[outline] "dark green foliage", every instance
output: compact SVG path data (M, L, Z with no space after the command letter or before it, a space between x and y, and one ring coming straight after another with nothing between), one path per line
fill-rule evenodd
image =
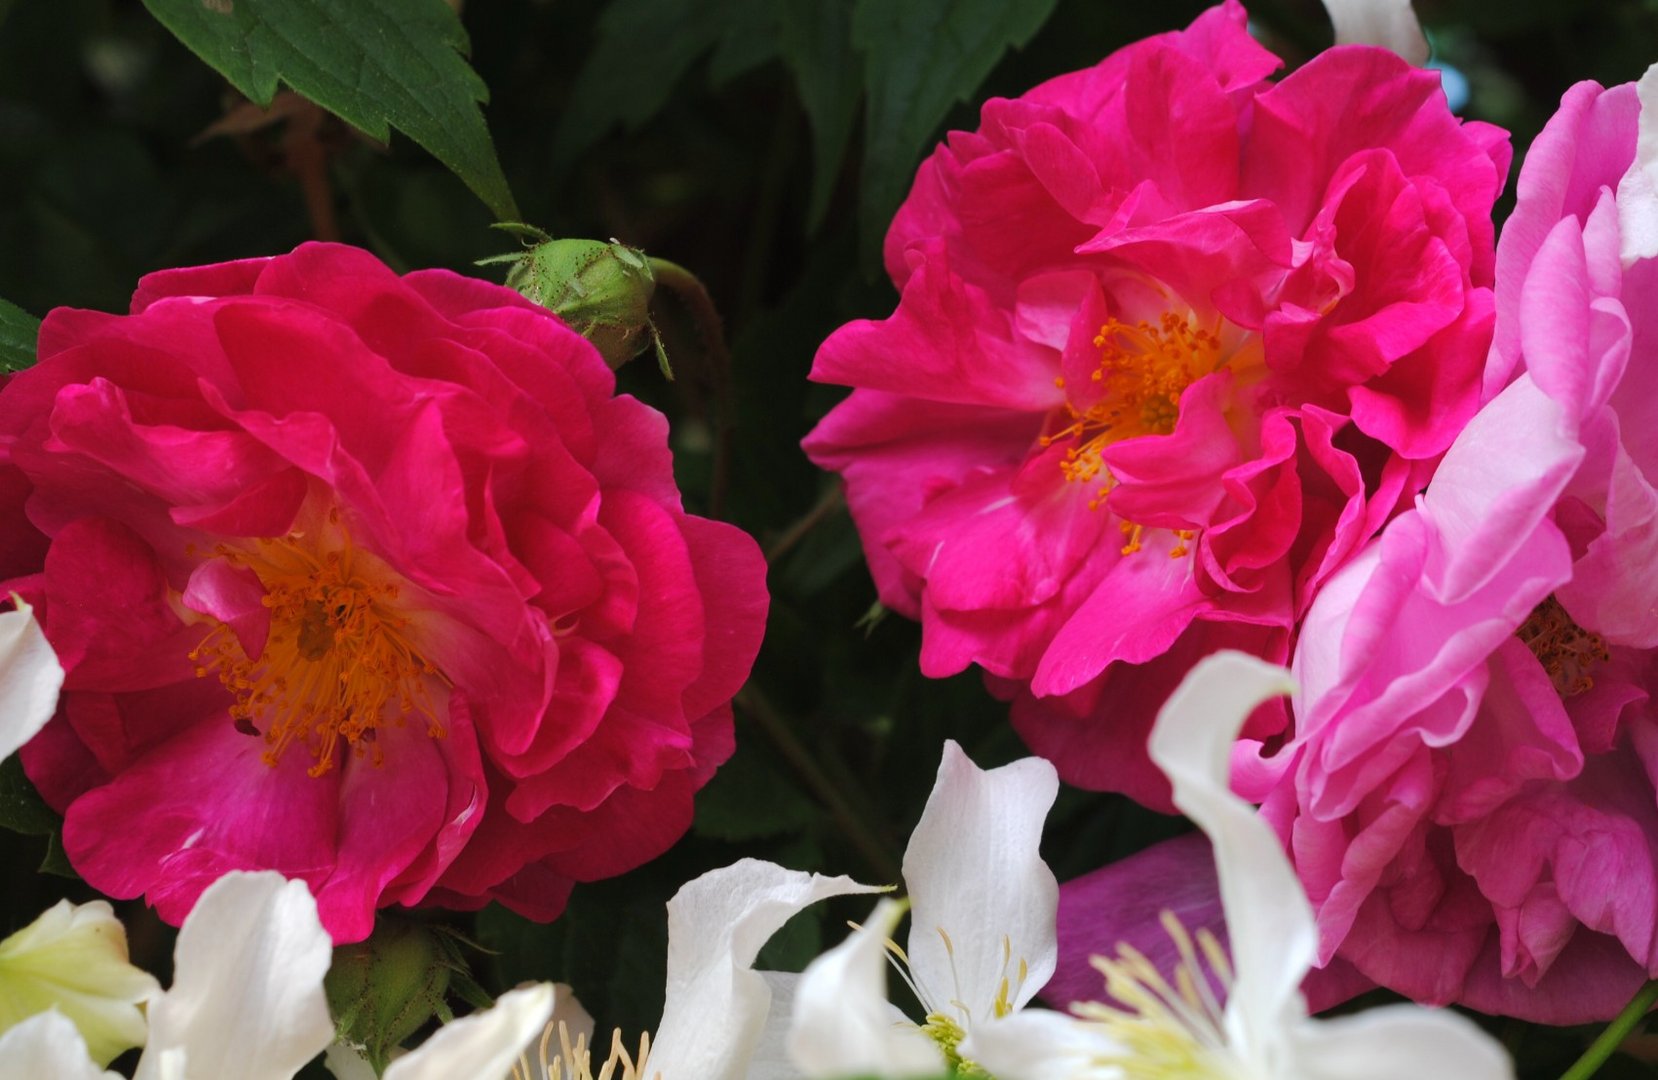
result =
M646 360L621 368L620 386L667 413L686 507L745 527L770 554L772 603L767 642L736 711L737 752L701 795L689 835L660 859L615 880L577 885L565 915L543 927L500 909L435 918L490 949L457 951L488 993L542 977L570 982L602 1027L654 1028L662 1003L668 898L691 877L746 856L891 884L948 736L986 767L1023 754L1005 713L972 672L939 682L919 676L917 627L897 614L866 621L875 598L856 531L833 487L798 451L798 441L845 392L806 381L816 347L844 321L888 316L897 297L869 260L918 163L947 129L975 127L981 102L1096 61L1132 39L1182 26L1206 6L1198 0L1146 6L1082 0L608 0L468 0L458 21L441 0L145 0L161 20L118 0L0 0L0 293L21 307L0 304L0 366L11 371L33 361L34 313L64 304L122 311L139 275L157 268L282 252L317 234L284 120L204 138L241 101L225 84L266 103L284 82L377 140L396 129L411 137L377 147L331 119L314 134L327 166L310 192L335 213L339 234L402 269L439 265L500 280L504 270L471 266L513 243L487 227L494 214L518 216L558 237L613 239L701 276L726 322L730 373L710 364L700 331L676 297L659 288L650 310L675 366L672 385ZM1468 116L1510 126L1522 151L1575 79L1632 80L1658 55L1658 14L1636 0L1419 1L1439 57L1469 78ZM1052 815L1043 852L1063 880L1140 849L1185 827L1116 797L1066 790ZM5 928L23 925L58 895L91 898L82 884L36 875L41 857L61 862L58 822L11 761L0 767L0 824L30 835L0 835L10 885L0 900ZM790 923L761 954L762 965L796 970L870 911L870 899L827 902ZM1250 5L1257 31L1293 68L1330 40L1317 0L1262 0ZM1558 1076L1596 1032L1497 1022L1528 1079ZM132 904L123 910L139 961L165 975L170 933ZM1622 1060L1602 1075L1640 1075L1651 1066ZM730 420L730 454L715 453ZM489 91L489 132L478 107Z
M280 81L382 143L393 127L404 132L459 175L503 221L518 215L477 104L488 99L487 86L463 60L469 43L458 17L443 0L359 0L344 4L315 0L145 0L146 7L179 39L257 105L270 106Z
M15 372L32 365L35 359L39 320L7 301L0 299L0 372Z
M897 5L879 0L860 0L852 20L853 45L865 55L867 96L867 144L862 173L861 234L867 251L877 245L892 212L908 190L914 163L953 105L976 91L1009 46L1023 46L1048 19L1056 0L1032 0L1011 4L996 0L915 0Z

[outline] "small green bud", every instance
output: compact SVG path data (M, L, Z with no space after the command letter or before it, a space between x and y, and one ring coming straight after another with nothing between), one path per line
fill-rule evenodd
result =
M535 245L517 259L508 274L505 284L556 313L595 345L613 370L643 351L655 336L648 310L657 284L649 259L639 250L620 243L580 239L556 239Z
M377 1073L383 1070L391 1052L435 1015L446 1020L450 1013L444 1000L453 972L453 962L435 933L420 924L381 919L369 940L337 948L324 985L341 1041L360 1045Z

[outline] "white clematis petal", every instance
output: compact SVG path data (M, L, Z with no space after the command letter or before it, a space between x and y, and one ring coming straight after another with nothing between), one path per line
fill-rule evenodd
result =
M49 1010L30 1017L0 1034L0 1080L122 1080L117 1074L101 1070L88 1055L87 1047L74 1023L56 1011Z
M507 1076L523 1051L541 1034L554 1010L554 990L551 984L543 983L502 994L493 1006L443 1025L415 1050L391 1063L382 1080L496 1080Z
M766 982L770 995L770 1007L755 1045L744 1080L799 1080L800 1073L789 1057L787 1046L797 991L802 975L798 973L766 971L757 972Z
M231 872L205 890L181 928L175 950L175 975L172 987L149 1005L150 1040L135 1077L141 1080L287 1080L332 1042L334 1030L322 987L332 957L332 942L319 921L312 896L303 880L286 881L275 872Z
M160 991L156 979L129 963L125 930L105 900L76 905L64 900L0 943L0 1031L27 1017L53 1007L74 1023L87 1043L88 1053L101 1067L129 1048L145 1044L147 1024L139 1005Z
M1647 69L1637 84L1637 94L1640 106L1635 159L1618 185L1616 198L1621 236L1621 260L1625 268L1642 259L1658 256L1658 63Z
M1042 828L1058 791L1057 773L1048 761L1032 757L989 771L979 769L954 741L946 741L934 788L904 853L903 874L912 909L908 949L910 969L930 1011L956 1015L964 1006L969 1025L995 1017L1004 978L1008 979L1006 1007L1021 1008L1051 978L1056 962L1057 881L1039 854Z
M669 933L666 992L662 1022L652 1046L648 1074L666 1080L742 1080L768 1014L771 996L764 977L750 969L760 948L790 917L817 901L831 896L881 891L843 877L830 877L789 870L761 860L748 859L703 875L681 888L668 905Z
M840 944L812 961L797 984L788 1042L789 1057L807 1077L822 1080L874 1075L891 1078L935 1076L946 1071L946 1060L940 1048L888 1001L886 989L887 944L905 908L901 902L883 898L867 921Z
M0 613L0 760L7 758L35 736L53 715L65 674L33 614L30 606L13 594L16 610Z
M1123 1080L1122 1068L1109 1062L1128 1052L1099 1025L1085 1023L1069 1015L1042 1009L1027 1009L995 1022L976 1026L961 1045L961 1053L998 1080Z
M1288 671L1239 652L1220 652L1196 664L1160 711L1149 741L1150 756L1171 779L1174 804L1200 827L1212 841L1236 976L1226 1010L1234 1047L1250 1060L1271 1060L1276 1053L1261 1043L1277 1041L1306 1010L1298 988L1315 955L1317 936L1313 911L1274 833L1249 803L1233 794L1228 783L1232 745L1250 712L1260 703L1296 690Z
M1396 1080L1403 1077L1444 1077L1459 1080L1513 1080L1513 1064L1499 1043L1468 1019L1452 1012L1411 1005L1392 1005L1325 1021L1310 1021L1296 1031L1296 1075L1303 1080Z
M1334 27L1336 44L1365 44L1390 49L1414 66L1425 65L1430 55L1429 45L1409 0L1323 0Z
M579 1036L590 1047L592 1043L595 1025L594 1019L575 995L572 987L565 983L554 983L553 988L553 1001L552 1012L546 1023L552 1028L554 1042L556 1043L558 1026L562 1023L573 1044Z
M355 1047L337 1042L327 1048L325 1055L325 1066L336 1080L379 1080L378 1075L365 1056Z

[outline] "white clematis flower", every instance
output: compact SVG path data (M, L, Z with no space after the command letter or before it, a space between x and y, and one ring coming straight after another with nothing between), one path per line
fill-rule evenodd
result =
M796 1075L783 1058L783 1040L798 975L752 970L759 950L791 917L818 901L832 896L883 891L842 877L831 877L790 870L765 861L748 859L703 875L682 887L668 904L667 980L663 1015L655 1041L644 1036L636 1050L627 1049L619 1032L613 1034L608 1057L596 1068L587 1041L568 1030L547 1033L539 1047L538 1063L521 1065L513 1080L590 1080L597 1075L612 1080L777 1080Z
M319 922L311 893L303 881L288 881L275 872L231 872L205 890L183 923L176 943L173 986L149 1005L150 1038L134 1080L287 1080L332 1042L334 1029L321 983L332 959L332 941Z
M797 988L787 1046L791 1059L813 1077L878 1075L896 1080L917 1076L938 1076L949 1069L944 1050L886 999L886 973L891 936L905 911L903 903L884 898L866 922L844 942L811 963Z
M1095 958L1118 1005L1074 1004L1075 1016L1032 1011L974 1030L963 1050L1001 1080L1420 1080L1512 1080L1512 1065L1496 1041L1456 1013L1405 1004L1326 1021L1309 1018L1299 987L1316 953L1316 930L1312 910L1274 834L1250 804L1233 794L1228 783L1231 746L1249 713L1264 700L1295 691L1287 671L1239 653L1223 652L1205 660L1191 672L1161 711L1150 740L1150 755L1172 781L1175 803L1212 841L1233 955L1230 963L1213 937L1200 932L1195 942L1172 918L1166 923L1185 957L1171 987L1148 961L1126 948L1115 959ZM1211 992L1211 975L1229 990L1223 1007Z
M229 873L204 892L178 934L173 988L148 1000L148 1040L135 1074L138 1080L287 1080L331 1041L333 1030L320 982L331 958L331 942L316 917L314 902L303 882L286 882L278 873ZM62 1068L46 1073L21 1072L10 1054L0 1054L0 1080L21 1080L41 1076L99 1076L80 1034L53 1012L18 1024L18 1059L53 1060Z
M64 677L64 672L27 603L13 593L14 611L0 613L0 761L8 757L36 735L53 714Z
M54 1009L32 1016L0 1034L0 1080L123 1080L118 1074L102 1070L89 1056L88 1047L74 1023Z
M1323 0L1334 27L1336 44L1366 44L1390 49L1412 65L1422 66L1427 63L1430 53L1429 45L1409 0Z
M105 900L76 905L63 899L33 922L0 942L0 1031L8 1030L31 1016L53 1009L77 1029L92 1060L102 1067L126 1049L144 1044L147 1027L140 1005L160 991L154 977L129 964L125 930Z
M896 914L885 907L853 936L806 968L798 995L790 1048L795 1063L808 1077L829 1078L876 1072L891 1076L937 1075L946 1066L964 1065L960 1043L980 1027L1021 1010L1052 975L1056 962L1057 880L1039 855L1040 834L1059 787L1056 772L1049 762L1031 757L991 771L980 770L953 741L946 743L935 785L906 850L902 870L912 912L907 951L885 943ZM878 951L884 944L902 965L927 1015L919 1025L908 1024L886 1001Z
M154 981L141 973L148 1004L148 1040L134 1080L289 1080L333 1041L334 1031L322 983L332 957L332 941L320 923L309 887L273 872L232 872L205 890L181 928L175 951L175 977L171 989L157 995ZM384 1080L502 1080L546 1024L554 1006L554 987L543 984L504 994L492 1008L449 1024L389 1068ZM53 1009L32 1016L0 1035L0 1080L106 1080L81 1034L65 1015ZM69 924L85 913L114 919L101 901L75 909L65 903L44 915ZM135 1040L122 1042L99 1062L144 1039L144 1020L140 1016ZM83 1003L66 994L56 1006L69 1012ZM109 963L86 949L88 965Z

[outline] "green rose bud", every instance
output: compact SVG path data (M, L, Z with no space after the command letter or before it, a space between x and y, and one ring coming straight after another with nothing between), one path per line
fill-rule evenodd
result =
M324 984L330 1008L336 1020L341 1041L360 1046L377 1073L383 1070L393 1050L435 1015L447 1020L450 1014L444 999L455 969L449 951L434 933L419 924L381 919L369 940L337 948Z
M559 239L541 242L514 260L505 284L560 315L568 324L592 342L613 370L645 349L655 336L648 310L657 285L654 271L645 253L624 244L582 239Z

